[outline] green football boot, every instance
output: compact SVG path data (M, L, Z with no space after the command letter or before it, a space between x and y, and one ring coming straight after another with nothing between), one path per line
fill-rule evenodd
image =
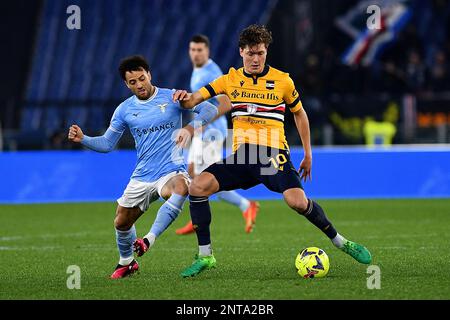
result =
M190 266L184 270L181 274L181 276L185 278L188 277L192 277L197 275L203 271L206 270L210 269L215 268L216 264L216 260L214 256L213 255L207 256L203 256L195 255L195 259L191 266Z
M371 254L370 253L367 248L357 243L347 240L343 247L339 249L348 254L360 263L365 264L370 264L372 260Z

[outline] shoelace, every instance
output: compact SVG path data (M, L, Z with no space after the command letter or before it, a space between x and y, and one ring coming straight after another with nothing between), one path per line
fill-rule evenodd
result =
M200 261L200 260L197 259L187 270L187 271L192 272L197 272L201 270L203 266Z
M358 253L361 253L361 251L357 246L352 243L348 243L343 247L347 250L345 251L354 251Z

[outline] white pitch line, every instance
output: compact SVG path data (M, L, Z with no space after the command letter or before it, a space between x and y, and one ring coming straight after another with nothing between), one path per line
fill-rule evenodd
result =
M37 239L47 239L62 238L83 237L88 236L92 233L84 232L76 232L78 233L74 233L52 234L47 234L33 235L21 236L23 235L17 236L8 236L0 237L0 241L14 241L18 240ZM108 235L111 233L104 233L106 232L100 233L97 232L94 234L99 235Z
M23 236L10 236L8 237L0 237L0 241L11 241L20 240L24 238Z
M21 247L15 246L17 247L0 246L0 251L21 251L34 250L38 251L55 250L64 249L64 247L62 246L35 246L25 247Z
M390 238L394 239L401 238L420 238L435 237L437 236L442 237L442 234L433 233L429 233L421 234L413 233L415 234L392 234L368 236L364 236L365 239L383 239Z

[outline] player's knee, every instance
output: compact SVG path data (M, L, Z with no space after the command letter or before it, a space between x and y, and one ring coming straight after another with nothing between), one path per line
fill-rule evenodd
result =
M188 187L189 185L187 180L185 180L187 179L183 177L176 181L176 182L173 189L173 193L180 195L185 196L188 194Z
M214 192L211 192L211 182L209 178L207 178L200 176L196 176L193 180L189 186L189 194L193 196L209 196Z
M119 208L116 213L116 215L114 221L114 227L118 230L122 231L126 231L130 229L132 227L133 223L129 221L125 212Z
M194 179L189 186L189 187L188 191L190 195L195 196L203 196L202 191L205 189Z
M286 203L294 210L300 213L305 212L308 206L308 199L305 197L296 197L293 196L289 197L285 197Z
M164 186L160 192L160 195L163 199L168 200L174 193L182 196L186 196L188 193L188 181L186 177L182 176L178 176L174 178L173 178Z
M114 220L114 225L115 229L122 231L126 231L130 229L132 227L132 223L131 225L123 219L120 217L116 217Z

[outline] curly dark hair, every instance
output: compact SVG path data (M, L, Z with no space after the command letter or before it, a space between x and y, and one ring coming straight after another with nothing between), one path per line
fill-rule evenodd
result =
M253 24L244 29L240 34L239 39L239 48L244 49L247 45L250 47L257 45L264 42L265 47L268 48L269 44L272 43L272 35L270 31L265 27L267 26L261 25Z
M125 76L126 72L136 71L140 71L142 69L148 72L149 70L149 65L145 58L143 56L139 55L133 55L135 56L130 56L125 58L120 62L119 69L119 73L122 79L126 80Z

